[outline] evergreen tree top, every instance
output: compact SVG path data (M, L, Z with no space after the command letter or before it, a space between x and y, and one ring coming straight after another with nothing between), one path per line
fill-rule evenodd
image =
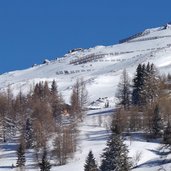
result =
M98 171L97 165L93 154L91 150L90 149L88 156L86 160L86 162L84 166L84 171Z

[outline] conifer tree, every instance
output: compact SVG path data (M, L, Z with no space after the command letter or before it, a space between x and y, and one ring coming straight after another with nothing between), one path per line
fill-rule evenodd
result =
M59 94L58 93L58 90L56 81L54 79L52 82L51 89L51 93L55 95Z
M143 64L143 66L140 64L139 64L136 70L136 74L134 79L133 80L133 86L132 99L132 103L135 105L141 106L142 105L141 94L142 88L144 84L144 68L145 68Z
M121 136L120 132L119 132L117 124L115 124L115 126L111 128L112 132L112 133L109 137L108 141L107 142L107 146L104 150L104 152L101 157L102 157L102 162L100 168L101 171L129 171L131 166L129 161L128 154L128 150L126 146L123 141L123 139Z
M48 160L47 156L47 152L46 148L44 148L43 155L42 156L42 160L40 164L39 162L40 170L41 171L50 171L51 167L51 165L49 161Z
M16 167L18 167L22 169L23 169L23 168L25 165L26 160L25 159L25 149L23 143L20 143L20 144L17 150L17 158L18 156L17 160Z
M124 106L124 110L125 109L129 108L130 104L130 100L131 102L130 97L131 93L130 86L131 88L129 77L127 72L126 69L124 69L120 79L120 81L118 85L118 90L116 96L118 97L119 101L119 105L120 105Z
M52 81L50 92L51 90L51 102L52 114L54 118L57 121L58 125L61 121L61 117L63 116L61 116L63 111L64 101L62 96L63 95L58 92L58 88L57 84L55 80L53 80L53 83Z
M48 101L50 96L50 92L51 93L49 88L48 83L46 80L43 85L43 98L47 100Z
M141 96L141 97L143 100L143 104L147 105L146 104L150 105L154 102L155 102L158 97L159 93L159 76L158 78L156 67L152 64L148 63L146 67L145 66L144 79L144 83L142 87Z
M154 65L149 63L147 65L143 64L144 65L139 64L136 70L136 74L134 79L133 80L133 87L132 98L132 102L135 106L136 105L143 107L142 106L147 104L151 104L155 101L158 96L159 92L159 80L156 69Z
M86 162L84 166L84 171L98 171L97 165L93 154L92 151L90 151L86 160Z
M29 118L26 120L25 131L25 136L26 148L31 148L33 145L33 130L31 121Z

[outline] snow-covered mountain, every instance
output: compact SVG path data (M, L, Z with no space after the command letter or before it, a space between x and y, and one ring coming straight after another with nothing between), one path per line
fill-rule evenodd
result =
M166 25L158 28L148 29L143 32L133 35L126 39L120 41L120 43L115 45L109 46L97 46L93 48L85 49L80 48L69 51L69 53L61 57L51 61L45 60L43 64L34 66L28 69L5 73L0 76L0 89L2 90L7 88L7 86L10 86L12 90L16 93L20 91L26 92L36 83L42 80L46 80L50 82L54 79L57 81L60 90L65 97L69 102L68 96L75 81L79 77L83 77L87 84L88 90L90 95L90 99L93 100L97 99L100 97L109 97L114 96L116 87L121 73L124 68L126 68L131 77L135 72L136 67L140 63L152 62L158 67L161 72L167 73L171 71L171 24Z
M70 51L64 57L58 58L52 61L46 60L40 65L35 65L32 67L24 70L5 73L0 76L0 89L5 90L9 85L16 95L19 91L27 92L36 83L40 81L49 81L50 84L54 78L58 83L59 89L62 93L66 101L69 102L69 96L72 86L78 77L83 77L86 82L89 93L91 105L95 104L96 110L89 110L83 122L79 124L79 128L78 147L73 159L70 160L66 165L60 166L53 166L52 171L84 170L84 162L89 150L92 150L97 160L98 164L100 164L100 156L105 146L106 140L109 132L107 131L110 126L111 115L113 112L113 107L103 108L105 103L109 101L113 104L115 103L115 99L113 98L122 70L126 68L130 76L133 76L136 68L139 63L145 63L150 62L155 64L162 73L166 73L171 72L171 24L166 25L158 28L148 29L143 32L133 35L126 39L120 40L120 43L112 46L97 46L93 48L85 49L78 48ZM170 160L166 156L162 156L163 158L158 154L160 143L156 141L152 142L147 142L142 133L137 133L133 133L131 138L125 139L125 142L129 149L129 156L134 159L139 153L141 157L139 161L137 161L138 167L132 170L137 171L153 171L165 169L170 171ZM11 166L16 164L16 149L17 145L15 141L10 143L0 143L0 170L5 171L13 170ZM35 171L37 169L34 156L35 155L33 150L28 150L26 153L26 169Z

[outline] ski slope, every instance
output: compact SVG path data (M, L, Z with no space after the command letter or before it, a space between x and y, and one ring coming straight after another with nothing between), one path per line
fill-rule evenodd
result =
M53 167L51 171L64 171L73 170L83 171L84 162L89 150L92 150L99 164L100 164L100 155L106 143L108 133L106 128L108 128L111 114L111 111L106 111L106 109L99 109L104 107L104 103L97 102L97 99L102 98L106 98L109 100L111 109L113 109L116 101L114 97L119 79L123 69L127 69L127 70L131 78L134 74L138 64L150 62L155 64L158 68L159 72L166 73L171 72L171 25L167 24L167 25L160 27L146 30L140 34L122 43L110 46L97 46L93 48L75 50L59 58L57 58L51 61L47 61L43 64L37 65L24 70L9 72L0 75L0 90L4 92L9 86L16 95L20 90L25 93L32 89L33 85L40 81L47 81L50 83L55 79L62 94L67 103L70 103L70 95L72 87L77 78L83 77L85 82L87 83L87 87L89 94L89 102L95 101L95 106L92 107L99 110L90 110L84 121L80 126L79 146L74 158L67 165L58 167ZM133 170L135 171L155 171L160 168L159 164L164 164L161 166L168 170L171 168L168 158L164 159L159 156L157 152L160 145L158 142L146 142L140 134L133 136L133 139L126 139L125 142L128 146L130 150L130 156L133 157L138 152L142 152L142 159L137 163L138 167ZM11 165L16 163L16 142L11 142L13 143L0 144L0 171L16 170L11 168ZM27 170L38 170L35 166L33 155L33 151L27 151Z
M131 77L135 73L135 69L139 63L144 63L151 62L155 64L161 72L167 73L171 71L171 30L171 26L167 24L168 25L157 28L152 29L148 29L141 33L141 35L123 43L110 46L97 46L93 48L77 50L69 53L61 57L51 61L46 61L46 63L29 68L28 69L10 72L5 73L0 76L0 89L4 91L9 85L16 95L20 91L26 92L30 90L35 83L46 80L50 83L54 78L58 83L59 89L67 100L69 103L69 99L68 97L71 91L72 86L77 78L83 77L87 84L90 96L91 101L98 99L100 97L109 97L113 96L122 70L126 68Z

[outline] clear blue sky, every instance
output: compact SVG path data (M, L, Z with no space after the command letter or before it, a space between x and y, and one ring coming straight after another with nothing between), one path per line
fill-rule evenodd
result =
M41 63L45 58L52 59L56 57L64 55L68 50L79 47L87 48L99 45L110 45L115 44L119 40L137 32L142 31L146 28L155 27L159 26L171 21L171 0L1 0L0 5L0 73L18 69L23 69L29 67L35 63Z

